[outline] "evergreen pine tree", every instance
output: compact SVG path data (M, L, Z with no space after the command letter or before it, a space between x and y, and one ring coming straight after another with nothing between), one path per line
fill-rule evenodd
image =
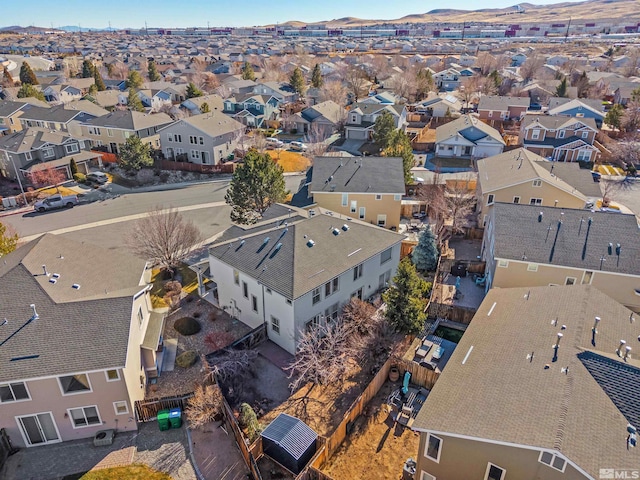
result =
M317 63L313 68L311 82L313 87L316 88L320 88L322 87L324 82L321 73L320 67Z
M426 229L421 234L419 238L418 243L414 249L412 255L412 260L417 269L423 271L435 271L437 266L439 254L436 243L436 238L429 224Z
M294 91L301 95L305 94L304 93L306 88L305 81L304 77L300 68L296 67L293 72L290 78L289 82Z
M162 78L161 77L157 69L157 68L156 64L154 60L150 60L148 63L148 75L149 81L153 82L158 81Z
M204 95L203 91L198 88L193 82L189 82L186 89L186 98L192 98L199 97Z
M251 64L249 62L245 62L242 69L242 79L246 80L250 80L254 81L256 77L253 69Z
M14 80L7 67L5 66L3 69L3 74L2 85L5 87L13 87L15 83Z
M133 111L144 112L144 107L137 93L134 89L129 89L129 92L127 101L127 105L129 109Z
M46 101L45 97L42 91L38 90L37 88L30 84L26 83L21 86L17 93L17 98L23 98L32 97L42 101Z
M138 72L134 70L130 72L126 81L126 87L130 89L138 89L142 86L143 82L143 79L139 72Z
M69 166L70 171L72 175L72 177L76 175L78 173L78 169L77 164L74 158L71 158Z
M101 74L97 68L94 68L94 83L97 89L97 91L104 91L106 90L106 86L103 79Z
M82 78L89 78L94 77L94 72L95 68L91 61L89 60L84 60L82 66Z
M400 157L403 161L403 168L405 183L409 185L412 181L411 167L412 169L415 165L415 158L410 139L406 133L399 129L393 130L388 147L383 151L383 155L387 157Z
M567 95L567 79L565 76L561 81L561 82L556 89L556 96L561 97L566 97Z
M424 310L426 301L423 296L427 287L426 282L419 277L415 267L407 256L400 261L396 274L393 279L393 284L383 295L383 299L386 304L385 315L390 324L398 331L407 334L416 334L423 328L426 317Z
M35 74L28 63L26 61L22 63L19 76L21 84L38 85L39 83Z

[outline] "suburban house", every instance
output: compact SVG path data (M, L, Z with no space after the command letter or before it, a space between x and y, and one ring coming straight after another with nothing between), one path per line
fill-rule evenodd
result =
M483 226L491 209L495 203L527 204L562 208L581 209L594 204L601 195L599 184L595 182L589 170L580 169L578 163L564 163L550 162L523 147L494 156L485 158L477 161L478 176L477 189L477 202L478 223Z
M428 98L414 105L414 108L417 113L425 113L429 116L439 118L444 118L448 116L458 116L462 108L462 103L454 94L445 94L439 95L430 91Z
M253 93L259 95L275 97L280 104L292 103L298 100L299 96L297 92L295 92L289 83L281 82L265 82L256 84L253 88Z
M218 111L215 111L182 119L159 130L160 141L163 154L166 159L180 161L185 161L205 165L216 165L226 160L234 151L240 137L244 132L245 128L242 124Z
M0 317L5 318L0 353L0 422L16 447L31 447L91 437L101 430L116 429L120 432L137 429L133 403L144 398L147 379L158 374L158 353L164 316L151 311L149 288L150 271L143 261L120 251L116 252L51 234L45 234L3 257L0 272L3 287L0 291ZM100 268L87 268L87 259L100 259Z
M344 123L347 113L344 108L331 100L327 100L307 108L293 115L289 122L297 132L306 134L317 129L318 134L323 137L328 137L332 134L340 129Z
M494 96L483 96L480 97L477 111L481 120L519 120L523 118L527 111L530 105L530 97Z
M391 105L377 104L355 103L351 108L347 114L345 129L345 135L346 139L364 140L371 140L373 137L373 127L377 118L382 115L385 111L390 113L394 120L395 127L403 130L407 122L407 111L405 105Z
M615 89L614 94L614 102L621 105L626 106L632 99L635 92L639 91L640 87L640 82L628 82L628 83L620 85Z
M487 289L493 287L522 287L556 285L593 285L628 308L640 312L640 234L635 216L615 213L504 203L496 203L488 215L482 246L482 259L487 262L485 271Z
M81 99L83 95L82 89L74 87L70 85L50 85L42 89L47 101L53 104L69 103L69 102Z
M108 89L108 90L96 92L93 94L82 97L107 110L112 110L116 107L120 106L123 107L127 105L128 101L128 95L116 89Z
M453 68L449 68L447 69L433 74L433 78L435 82L437 88L442 91L452 91L458 88L460 85L462 78L461 72Z
M403 163L401 158L376 157L356 157L352 158L330 157L315 157L310 173L310 182L307 187L309 196L313 198L313 204L331 211L385 228L398 229L400 221L402 197L405 193Z
M124 144L129 137L136 136L156 150L160 147L159 130L173 122L170 116L164 113L149 114L128 110L110 112L106 115L89 120L81 124L82 136L91 140L94 146L104 146L111 153L118 154L120 145Z
M593 146L598 130L594 119L590 118L567 117L563 116L529 115L524 116L521 126L519 142L527 149L537 154L555 161L563 161L567 162L578 161L589 162L595 160L598 152L597 148Z
M240 94L224 99L224 113L229 115L242 124L249 127L267 127L265 122L271 120L277 120L279 113L279 101L275 96L249 93L250 94Z
M45 108L28 104L23 107L20 119L23 128L34 127L44 128L66 132L79 137L83 137L81 123L92 120L101 115L109 113L90 102L86 101L90 106L84 103L78 108L71 108L67 105L61 105L50 108ZM81 107L86 105L91 112L86 111Z
M181 103L180 108L187 111L192 115L198 115L202 113L202 106L206 103L209 108L209 111L222 111L224 108L224 101L221 96L215 94L211 94L198 97L194 97L186 100Z
M27 104L23 102L4 101L0 101L0 135L11 133L21 130L22 128L19 118L22 114L22 108Z
M638 329L632 312L592 285L550 287L500 288L489 291L415 419L411 429L420 433L420 439L415 478L422 480L465 480L474 479L497 480L587 480L607 478L631 478L640 464L640 450L635 447L640 416L636 393L640 380L640 362L629 353L636 350ZM618 472L625 476L606 476Z
M576 98L572 99L561 97L554 97L549 100L549 106L547 114L553 116L566 116L578 118L590 118L594 120L599 129L602 125L603 121L606 114L603 110L602 102L598 100Z
M171 107L172 103L171 94L164 90L141 89L136 92L144 107L151 109L151 111L156 112L165 107Z
M231 314L252 328L266 326L269 338L289 353L295 353L300 332L312 325L336 319L342 308L353 297L367 299L384 288L394 275L400 258L402 235L355 220L347 220L336 215L310 211L309 215L280 205L274 205L266 212L261 221L251 226L232 226L209 248L209 257L211 278L217 285L219 304Z
M505 146L505 142L498 131L480 120L475 115L467 114L451 122L442 125L436 128L435 152L438 157L445 157L484 158L502 153Z
M90 151L88 143L83 139L76 138L65 132L38 128L27 128L9 135L0 137L0 173L6 178L15 180L18 173L22 180L29 181L28 175L35 171L50 167L62 171L67 179L72 179L69 163L73 157L81 173L88 173L90 166L98 167L102 165L100 153Z

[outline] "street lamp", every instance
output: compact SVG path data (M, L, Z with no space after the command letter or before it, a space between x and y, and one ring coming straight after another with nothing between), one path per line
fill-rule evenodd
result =
M8 161L9 160L10 160L12 165L13 165L14 171L19 184L25 206L27 205L27 202L26 197L19 173L14 161L13 156L9 155L5 150L5 155Z

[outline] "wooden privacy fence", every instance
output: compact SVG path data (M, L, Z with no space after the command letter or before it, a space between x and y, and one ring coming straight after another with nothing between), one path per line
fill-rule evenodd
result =
M233 173L235 169L236 164L230 162L222 164L212 165L204 165L187 162L182 162L167 160L158 160L156 164L161 170L176 170L211 174L212 173Z
M149 422L155 420L159 411L165 409L180 408L184 413L185 405L185 400L192 397L193 393L183 396L157 398L140 401L136 401L134 405L137 422Z
M236 420L231 408L223 396L223 412L225 424L228 430L232 431L243 458L249 470L253 476L253 480L262 480L262 477L258 468L255 454L259 457L262 453L262 446L261 437L258 438L251 447L247 445L244 434L242 432Z

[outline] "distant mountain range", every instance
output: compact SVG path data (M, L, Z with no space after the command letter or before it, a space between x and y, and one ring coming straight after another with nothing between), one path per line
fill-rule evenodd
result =
M395 19L363 19L352 17L347 17L319 22L314 24L323 24L333 28L338 27L370 26L384 24L427 23L460 23L467 22L500 23L529 23L563 21L585 21L604 22L609 21L634 24L640 22L640 6L638 0L588 0L581 2L564 2L546 5L537 5L530 3L521 3L510 7L504 8L469 10L449 9L437 9L421 14L414 14ZM307 24L300 21L291 21L279 25L289 25L293 27L299 27Z
M353 17L348 17L312 23L294 20L278 24L282 26L301 27L305 25L325 25L330 28L369 26L387 24L387 25L413 23L444 23L451 24L468 22L473 23L540 23L576 21L583 22L588 21L602 23L606 22L632 25L640 22L640 0L587 0L580 2L566 2L544 5L537 5L530 3L522 3L505 8L480 9L476 10L442 9L435 9L426 13L409 15L396 19L364 19ZM27 27L15 26L1 27L0 31L14 31L20 33L27 33L39 31L90 32L107 32L110 28L87 28L69 25L54 29L31 26ZM168 25L155 25L155 27L172 27Z

